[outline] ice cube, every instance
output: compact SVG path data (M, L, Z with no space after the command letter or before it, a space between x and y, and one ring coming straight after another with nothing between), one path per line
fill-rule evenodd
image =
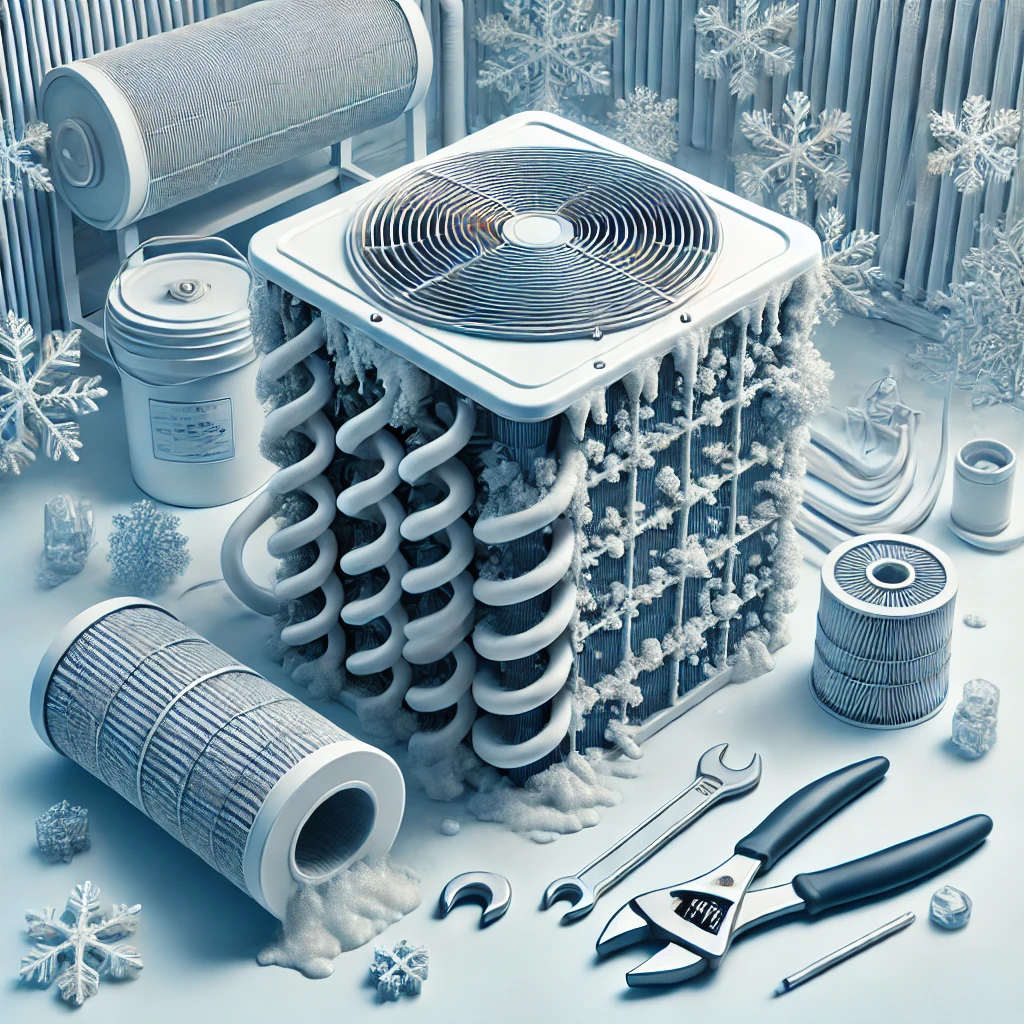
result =
M970 918L972 907L972 901L966 893L952 886L946 885L934 892L931 900L930 913L932 920L942 927L948 929L957 929L966 925Z
M986 679L974 679L965 684L962 698L954 713L952 724L952 740L961 755L968 758L978 758L987 752L996 743L997 712L999 701L999 689Z
M448 836L453 836L459 833L460 829L460 825L459 820L451 817L444 817L440 824L440 830L443 835Z
M85 565L94 542L94 518L90 501L62 493L44 505L44 547L38 579L43 586L56 587L81 572Z

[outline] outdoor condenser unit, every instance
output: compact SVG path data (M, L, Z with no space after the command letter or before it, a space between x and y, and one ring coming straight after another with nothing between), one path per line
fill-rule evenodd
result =
M294 652L297 678L356 707L368 732L405 731L414 755L429 763L470 741L477 754L521 783L573 749L613 745L636 757L638 742L730 679L749 678L772 665L770 652L786 642L785 618L801 555L791 519L799 506L806 424L827 402L827 369L809 340L819 312L819 244L813 231L557 116L529 112L508 118L410 165L258 232L250 246L252 266L264 278L254 294L254 327L266 354L260 375L268 410L263 447L282 469L227 536L223 562L234 592L258 611L277 614L282 643ZM282 565L275 589L260 588L241 569L244 540L272 514L280 520L269 546Z

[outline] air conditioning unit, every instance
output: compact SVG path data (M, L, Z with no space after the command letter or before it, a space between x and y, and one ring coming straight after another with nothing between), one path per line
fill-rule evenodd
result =
M249 257L262 282L254 298L254 325L266 354L261 374L269 406L264 449L283 469L228 535L223 562L228 583L253 608L278 613L282 640L301 664L296 674L321 695L335 695L357 707L370 733L401 720L412 751L426 761L449 756L463 741L519 784L575 749L613 745L636 757L639 741L726 682L759 674L786 640L785 619L801 556L791 519L798 508L808 421L827 403L828 370L809 340L819 311L819 243L813 231L557 116L533 112L510 117L412 164L257 233ZM275 590L257 587L241 569L244 540L272 514L282 519L269 547L283 562Z

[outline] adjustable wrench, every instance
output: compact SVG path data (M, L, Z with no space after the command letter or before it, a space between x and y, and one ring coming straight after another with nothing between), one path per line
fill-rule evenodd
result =
M563 915L562 923L569 923L588 914L603 894L664 846L706 811L720 801L752 790L759 782L762 764L760 755L756 755L747 767L737 770L727 768L721 760L729 744L721 744L705 751L699 762L694 782L575 875L558 878L545 889L543 904L545 910L563 896L575 897L574 905Z

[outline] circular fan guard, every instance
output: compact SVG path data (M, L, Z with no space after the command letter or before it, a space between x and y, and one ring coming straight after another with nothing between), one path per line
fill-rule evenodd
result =
M645 323L680 306L712 269L722 241L718 219L702 195L672 174L634 159L614 154L555 148L515 148L454 156L413 170L371 196L358 211L348 235L349 259L362 284L376 300L396 314L431 326L492 338L533 341L588 337Z

